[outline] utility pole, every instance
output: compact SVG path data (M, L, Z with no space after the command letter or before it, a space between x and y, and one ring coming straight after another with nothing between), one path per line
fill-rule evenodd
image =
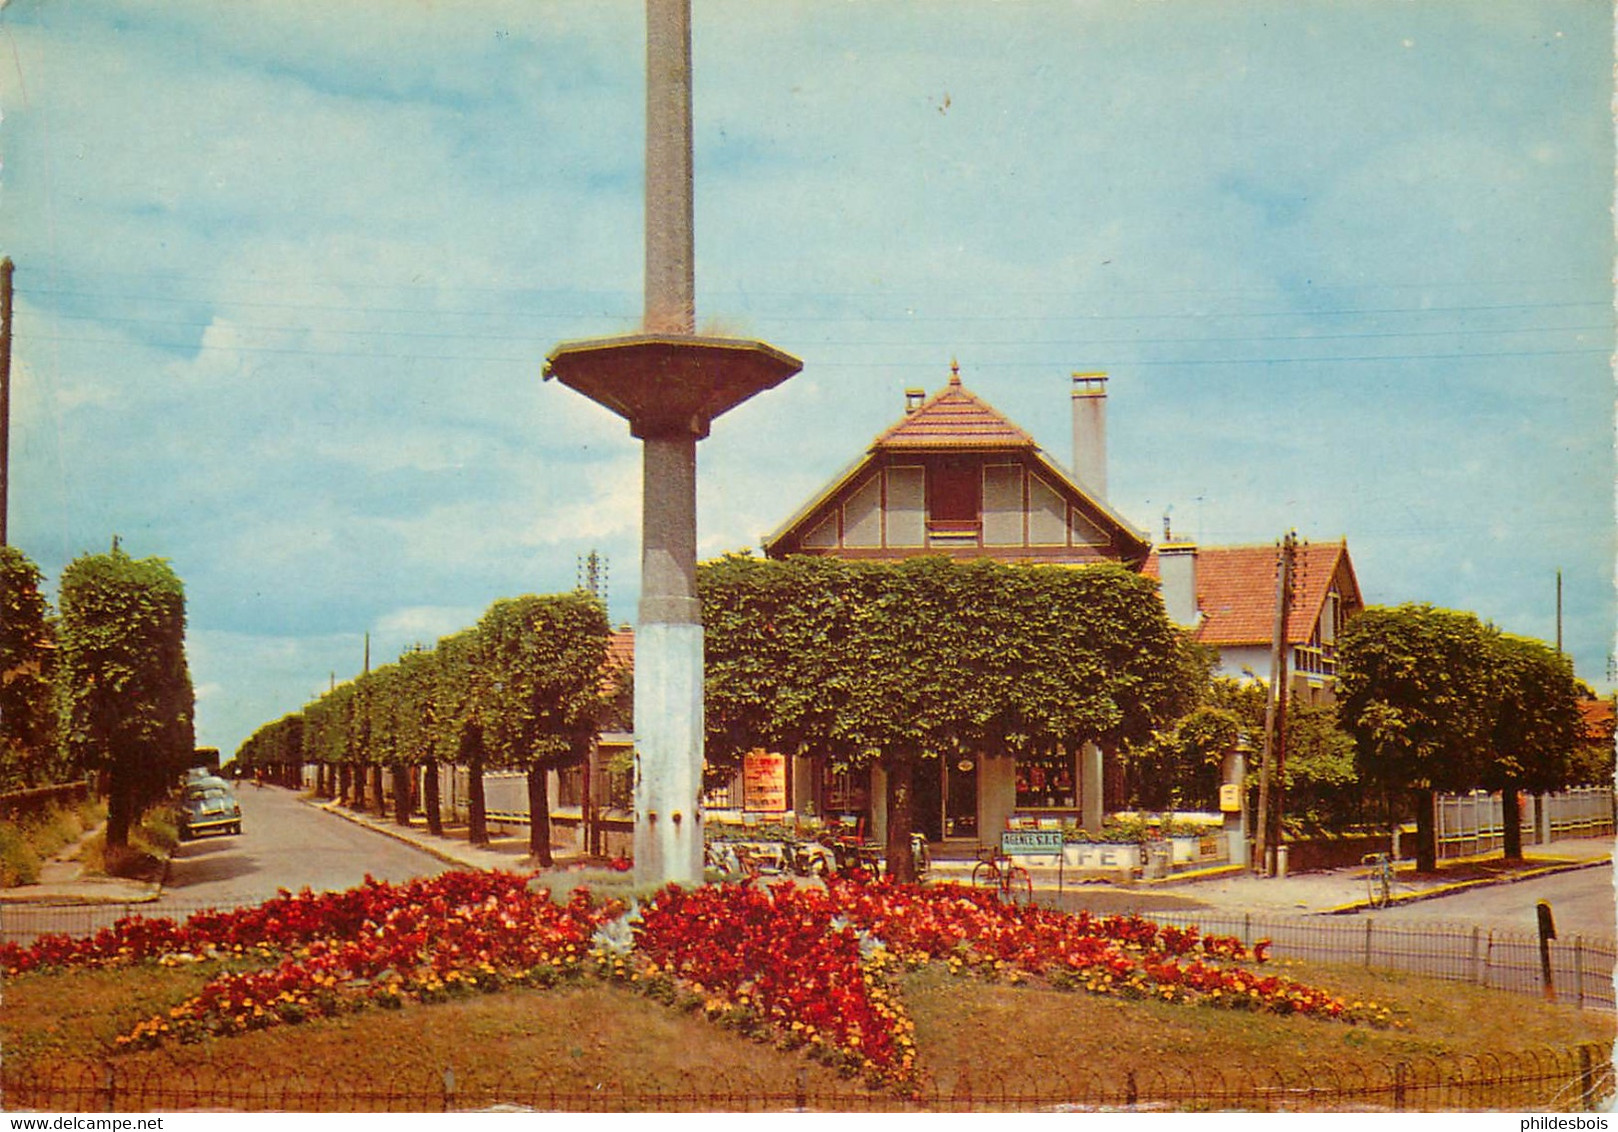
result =
M13 285L13 262L8 256L0 260L0 546L8 546L9 452L10 420Z
M1563 651L1563 607L1562 572L1559 568L1556 573L1556 650L1559 656Z
M1286 626L1292 598L1292 578L1297 542L1295 532L1288 532L1278 549L1275 614L1272 630L1270 679L1267 699L1256 838L1255 868L1264 876L1276 875L1277 854L1282 838L1284 803L1284 734L1289 675L1287 656ZM1272 805L1272 780L1275 797Z

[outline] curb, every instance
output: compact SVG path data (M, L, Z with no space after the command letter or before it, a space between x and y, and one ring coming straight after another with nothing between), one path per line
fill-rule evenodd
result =
M1440 885L1430 889L1394 896L1389 903L1389 907L1420 902L1476 888L1503 886L1546 876L1592 868L1611 866L1612 857L1582 861L1566 861L1500 877L1489 877ZM1377 910L1367 899L1322 909L1312 915L1344 915Z
M444 863L478 871L487 871L491 866L471 861L431 844L348 811L339 802L326 802L303 798L302 803L311 807L336 816L424 853ZM509 867L518 870L526 858L514 858Z

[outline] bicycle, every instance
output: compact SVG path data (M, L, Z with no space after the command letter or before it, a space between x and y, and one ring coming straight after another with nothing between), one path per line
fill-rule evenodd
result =
M931 860L929 844L925 835L913 832L910 839L916 879L918 883L924 882L928 877L931 866Z
M990 847L979 850L979 861L974 867L971 878L973 887L991 887L996 890L997 898L1003 903L1016 903L1020 896L1023 903L1032 903L1032 876L1025 867L1015 864L1010 857L1002 853L996 848Z
M1370 870L1366 875L1369 905L1374 908L1388 907L1392 902L1393 876L1393 863L1390 855L1386 853L1376 853L1362 856L1362 864L1370 866Z

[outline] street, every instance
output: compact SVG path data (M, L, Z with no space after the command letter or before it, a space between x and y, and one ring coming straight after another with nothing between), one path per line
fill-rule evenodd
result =
M414 848L314 808L286 789L270 786L260 788L243 782L235 788L243 810L243 833L232 836L210 836L178 845L174 852L162 898L147 909L152 914L165 914L206 906L229 906L261 902L282 889L342 890L359 884L367 874L379 880L399 881L445 871L451 866Z
M1378 919L1402 923L1429 922L1483 927L1532 935L1537 932L1536 902L1543 900L1551 905L1558 936L1570 939L1574 934L1609 939L1618 934L1612 868L1589 868L1507 884L1477 888L1436 899L1380 909L1373 913Z

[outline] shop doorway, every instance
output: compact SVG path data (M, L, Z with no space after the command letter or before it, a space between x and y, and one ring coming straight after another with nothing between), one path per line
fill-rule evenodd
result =
M914 831L924 834L928 841L935 843L943 839L944 828L943 769L939 759L921 759L913 766L913 792L912 821Z
M945 764L944 837L948 839L978 840L978 759L970 757L959 757Z

